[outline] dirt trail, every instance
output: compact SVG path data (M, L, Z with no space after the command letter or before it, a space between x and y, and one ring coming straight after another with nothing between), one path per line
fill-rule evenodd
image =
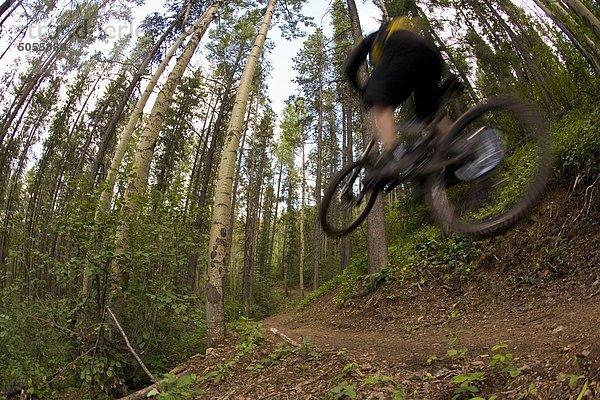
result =
M421 312L429 303L429 299L424 299L424 305L418 301L397 303L393 306L408 308L415 313L411 316L401 312L400 319L390 312L392 318L386 322L383 314L375 310L368 317L368 312L344 314L343 309L336 313L322 312L328 299L321 300L299 318L289 313L267 319L262 322L266 328L274 327L296 340L306 337L316 344L327 345L337 349L347 349L350 353L358 355L369 353L386 362L401 363L413 368L424 367L430 357L444 355L450 346L448 342L449 336L455 336L459 339L455 346L465 346L472 354L486 354L493 345L506 342L517 357L538 361L568 362L577 355L600 369L600 296L592 293L588 299L563 299L549 306L546 298L535 303L518 305L504 304L485 309L450 312L447 318L439 318L439 313L429 316ZM392 306L388 303L384 308L389 310ZM595 290L600 290L598 283Z
M453 398L470 399L476 394L485 399L582 400L600 399L600 234L600 202L594 202L585 219L578 217L583 204L590 204L586 198L556 192L539 210L535 218L502 236L481 243L481 252L472 274L466 279L449 276L447 270L428 269L415 279L399 277L377 287L357 284L340 306L336 289L304 308L259 321L270 339L252 355L239 360L233 368L236 381L211 386L206 398L225 391L227 399L391 399L448 400ZM198 370L211 370L211 362L226 362L235 351L235 345L220 347ZM279 344L284 339L271 333L269 328L274 328L303 345L282 348ZM505 364L493 364L499 355L505 357ZM492 347L505 343L508 348L494 351ZM461 392L464 383L474 392Z
M335 292L316 301L299 315L279 315L263 321L265 327L276 327L293 338L310 337L316 343L346 349L355 354L373 353L379 359L416 369L424 367L432 356L442 357L450 347L449 337L458 338L454 348L466 347L471 357L490 355L490 347L500 343L507 343L515 357L519 357L522 365L543 364L563 372L584 371L592 379L600 380L600 201L591 202L587 197L556 191L539 207L537 217L498 238L482 243L481 258L477 261L476 274L465 283L450 285L440 276L426 275L424 285L396 282L377 290L356 295L347 300L344 306L335 305ZM587 218L582 219L579 212L587 203Z

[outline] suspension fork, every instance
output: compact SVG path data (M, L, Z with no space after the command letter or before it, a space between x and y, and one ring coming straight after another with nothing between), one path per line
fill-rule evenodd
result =
M360 168L359 170L354 171L350 178L342 188L342 195L346 195L357 178L360 172ZM377 142L376 136L373 136L365 148L359 160L362 161L366 160L369 154ZM360 203L365 195L364 188L362 189L358 195L355 201L356 205Z

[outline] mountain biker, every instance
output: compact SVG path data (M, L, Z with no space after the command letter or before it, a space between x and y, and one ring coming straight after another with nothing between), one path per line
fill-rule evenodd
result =
M437 111L440 102L441 90L439 86L442 73L442 58L437 48L418 33L416 20L405 17L397 17L391 21L383 24L379 30L368 35L347 56L344 69L351 85L362 94L363 103L372 110L377 128L377 137L384 145L384 152L373 173L376 180L389 180L397 176L399 171L399 162L404 150L399 146L396 132L394 114L396 108L414 93L417 119L425 122ZM368 55L373 68L370 77L364 88L360 88L357 78L359 67L366 59ZM448 125L450 121L446 120L444 124Z

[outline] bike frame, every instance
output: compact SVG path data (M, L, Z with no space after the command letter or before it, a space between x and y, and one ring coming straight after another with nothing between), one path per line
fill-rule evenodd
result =
M367 189L371 189L388 193L403 182L417 175L424 176L440 170L450 165L455 164L461 161L471 153L471 149L467 148L462 148L458 155L450 159L443 160L436 156L437 142L433 136L434 129L427 129L435 126L443 117L447 115L441 105L432 120L416 134L427 133L413 143L406 152L404 158L412 155L415 160L413 162L407 161L408 165L403 170L397 179L387 184L382 188L375 188L364 186L356 198L356 204L360 203L364 197ZM378 141L377 136L373 136L368 143L358 161L365 161ZM461 90L460 87L453 87L452 85L442 94L440 103L445 104L449 101L453 94ZM358 177L360 169L353 173L347 183L342 187L342 193L346 193ZM397 124L399 132L406 131L403 126L408 126L409 122L403 121ZM424 147L429 147L433 143L433 150L430 154L426 154Z

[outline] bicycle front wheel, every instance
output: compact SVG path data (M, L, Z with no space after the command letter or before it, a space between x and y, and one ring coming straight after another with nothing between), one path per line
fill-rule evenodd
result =
M371 189L365 191L362 184L366 170L370 165L364 161L357 161L346 165L343 169L334 175L325 192L320 204L318 212L320 221L324 231L331 237L338 237L347 235L356 229L367 216L374 204L377 196L377 192Z
M468 236L481 237L500 234L513 226L532 209L542 196L552 173L553 159L551 144L543 118L535 106L512 97L497 97L470 109L457 120L439 146L445 159L458 161L440 173L429 176L426 181L426 199L435 218L444 230L452 230ZM456 154L467 155L456 159Z

